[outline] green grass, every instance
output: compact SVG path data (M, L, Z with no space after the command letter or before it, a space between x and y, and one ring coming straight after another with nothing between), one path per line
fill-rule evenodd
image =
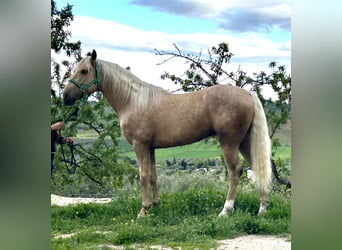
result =
M162 193L160 205L151 209L146 218L135 219L140 207L140 193L129 198L125 195L120 195L110 204L84 204L73 206L63 207L51 206L51 218L52 232L51 245L52 249L108 249L104 245L124 245L128 249L134 249L134 245L146 246L160 244L173 247L180 246L184 249L208 249L216 246L216 240L230 238L241 235L252 234L290 235L290 222L291 212L289 199L279 194L271 195L269 211L265 216L260 218L256 216L259 204L256 192L239 191L236 200L236 210L227 218L218 218L217 215L222 207L225 199L225 191L211 186L197 189L192 188L180 193ZM56 236L69 233L76 233L71 237L66 239L56 238Z
M291 146L287 146L285 145L283 146L279 146L276 151L273 157L275 159L279 158L285 160L290 160L291 158Z

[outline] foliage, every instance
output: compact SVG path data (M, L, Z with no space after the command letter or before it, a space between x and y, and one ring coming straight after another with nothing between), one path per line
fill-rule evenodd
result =
M64 28L70 25L71 21L73 21L72 5L66 4L68 5L60 10L59 11L56 4L54 0L51 0L51 48L57 53L64 50L69 57L73 55L77 58L80 58L80 51L81 43L80 41L74 42L68 42L71 36L71 32L67 30L64 30Z
M94 130L97 134L96 141L86 144L79 144L75 146L78 154L76 169L72 172L67 168L69 163L65 164L60 162L56 162L56 170L53 177L52 188L53 191L62 190L64 185L73 183L75 192L84 190L85 183L89 185L98 192L108 191L114 187L122 185L125 174L131 176L131 180L137 174L137 170L129 165L125 159L119 156L117 144L120 136L120 129L118 119L113 112L108 112L111 108L100 93L96 93L93 97L94 101L80 103L76 103L74 107L67 107L63 104L62 97L63 90L71 74L71 70L81 58L81 41L70 42L71 34L67 29L73 19L72 8L70 4L58 11L55 1L51 1L51 48L53 53L65 53L69 60L64 60L60 63L56 62L52 57L51 90L51 115L52 123L58 121L63 121L67 124L63 136L76 136L78 128ZM63 152L60 147L55 156L56 161L63 158L70 159L70 149L65 145Z

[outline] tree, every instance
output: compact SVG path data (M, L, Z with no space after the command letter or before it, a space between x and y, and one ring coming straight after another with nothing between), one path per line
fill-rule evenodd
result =
M73 55L79 60L81 56L81 41L73 42L68 42L71 36L71 32L65 29L65 27L69 26L73 18L72 9L72 5L66 4L68 5L60 10L59 11L56 4L54 0L51 0L51 49L58 53L64 50L69 57Z
M65 82L70 76L72 67L75 63L81 59L81 41L74 42L70 42L71 32L66 29L70 24L73 20L72 7L71 5L67 4L67 6L59 10L54 0L51 0L51 47L52 53L61 54L59 53L65 52L67 57L71 58L75 61L71 62L65 59L60 63L56 62L52 56L51 61L51 66L52 71L51 76L51 97L52 105L51 109L53 123L55 119L62 119L62 117L58 117L62 111L60 109L64 108L62 103L61 94L65 86ZM63 70L65 73L61 74Z
M66 107L63 103L62 96L63 90L71 74L71 70L81 58L81 41L71 42L71 32L67 29L73 20L72 6L68 4L67 6L59 10L54 0L51 0L51 47L52 53L61 54L63 52L68 60L64 60L60 63L56 62L52 56L51 62L51 116L52 122L63 119L66 123L66 128L64 132L65 136L75 136L78 129L90 130L95 131L97 137L94 141L88 142L80 142L68 149L65 145L56 154L56 159L61 158L66 162L56 162L56 170L52 189L56 191L73 192L106 192L110 191L115 187L121 186L125 176L129 176L128 178L132 181L137 174L137 169L131 166L126 158L121 157L119 153L118 140L120 136L120 130L118 118L100 93L96 93L89 102L78 103L73 107ZM73 155L71 154L72 148L74 154L76 154L77 161L71 169L70 163ZM67 190L69 183L73 187Z
M270 136L272 140L272 144L273 152L279 145L279 139L274 136L276 131L283 125L287 123L291 115L291 76L287 74L285 66L277 66L276 62L271 62L268 66L272 69L272 73L268 75L263 71L259 73L254 73L252 78L240 68L235 72L228 72L223 69L223 65L229 63L233 55L230 51L228 43L223 42L209 49L207 55L203 55L201 51L198 55L188 54L184 54L178 46L174 44L175 51L171 52L155 49L157 55L169 57L160 63L165 63L174 58L182 58L189 64L189 68L184 73L184 77L180 77L166 72L160 77L163 79L168 79L181 86L180 90L187 92L195 91L215 85L224 83L234 85L256 93L260 99L264 107L268 122ZM282 179L279 174L274 160L272 158L272 170L277 181L281 184L285 184L287 188L291 187L291 183ZM276 97L275 100L270 99L266 100L262 94L262 88L267 85L272 88Z

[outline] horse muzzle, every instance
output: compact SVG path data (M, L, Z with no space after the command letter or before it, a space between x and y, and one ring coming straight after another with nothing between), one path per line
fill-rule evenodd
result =
M67 93L63 93L63 100L65 105L70 106L74 105L75 103L78 98L74 97Z

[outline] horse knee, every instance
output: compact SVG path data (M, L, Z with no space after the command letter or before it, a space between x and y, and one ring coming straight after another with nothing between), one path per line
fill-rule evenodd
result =
M153 174L151 174L150 177L150 182L151 184L155 184L157 181L157 176Z
M150 176L145 174L140 174L140 181L143 186L146 185L148 185L150 182Z

